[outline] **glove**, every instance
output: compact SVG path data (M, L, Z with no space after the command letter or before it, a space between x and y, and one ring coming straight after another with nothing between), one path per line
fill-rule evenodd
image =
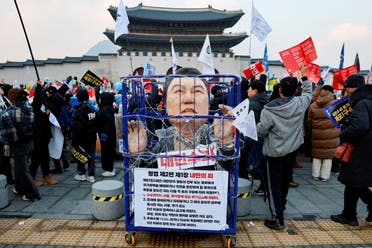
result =
M104 133L103 132L100 136L100 140L104 142L107 141L108 135Z
M3 148L4 155L5 157L9 157L10 155L10 146L8 145L4 145Z

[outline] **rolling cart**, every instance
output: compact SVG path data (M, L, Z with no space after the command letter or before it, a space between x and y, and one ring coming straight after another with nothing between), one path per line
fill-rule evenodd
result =
M208 85L209 91L214 86L218 85L226 95L227 105L233 107L240 103L240 77L235 75L223 74L215 75L169 75L131 76L123 78L122 96L123 115L122 119L123 135L123 158L125 213L125 241L132 246L136 243L136 231L189 232L219 233L226 236L226 247L234 247L236 243L236 230L239 163L238 161L240 144L239 131L235 133L235 143L232 155L227 156L216 152L218 147L213 143L186 151L171 151L158 154L152 153L150 148L147 152L133 154L129 153L128 144L128 122L133 120L143 122L148 136L148 147L155 146L160 139L168 134L158 130L164 130L169 127L171 118L185 118L178 116L168 116L160 98L157 96L157 92L161 92L166 80L179 80L185 77L204 80ZM228 161L233 165L228 169L216 170L194 169L195 164L210 165L220 161ZM211 129L214 119L232 118L214 115L219 112L210 110L207 116L187 116L190 120L204 118L206 127ZM152 166L155 160L158 168ZM180 167L186 164L193 166L186 167Z

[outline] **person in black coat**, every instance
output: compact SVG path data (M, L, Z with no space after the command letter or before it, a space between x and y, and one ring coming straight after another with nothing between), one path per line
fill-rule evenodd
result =
M80 104L76 106L76 110L74 113L72 127L72 147L75 148L81 147L83 149L89 154L88 165L88 178L86 175L86 170L85 166L86 165L77 160L77 170L78 174L75 175L74 179L78 181L88 181L94 183L95 181L95 159L96 137L96 113L94 108L88 103L89 95L87 89L83 87L79 87L77 91L77 98Z
M39 80L35 88L35 92L32 104L33 111L35 116L35 121L33 124L33 136L34 148L31 155L30 173L34 180L35 186L40 186L45 183L50 184L55 184L58 182L50 177L49 152L48 145L52 136L51 129L51 124L49 120L49 116L50 110L44 107L42 107L45 102L44 94L43 89L43 83ZM37 170L40 165L42 171L43 177L43 181L37 180L36 178Z
M105 92L103 92L98 100L99 105L100 109L96 117L96 121L97 131L100 139L101 145L101 162L103 171L102 176L106 177L111 176L115 176L114 163L114 159L116 151L116 136L115 119L113 106L114 98L113 94Z
M344 196L344 208L342 213L338 215L331 215L331 219L336 222L353 226L358 226L357 213L357 205L359 198L367 205L369 214L365 221L372 222L372 193L368 187L372 187L372 161L370 156L372 144L372 85L365 85L363 76L355 74L348 77L344 85L349 96L349 101L353 111L348 117L346 125L342 129L340 136L340 142L349 142L355 147L351 154L349 161L341 164L340 172L338 180L345 185Z

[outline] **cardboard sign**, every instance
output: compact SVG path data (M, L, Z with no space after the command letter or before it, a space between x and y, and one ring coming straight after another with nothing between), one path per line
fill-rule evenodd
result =
M84 84L89 85L93 87L100 87L103 83L102 79L89 70L83 75L83 76L81 80Z
M224 230L228 227L226 223L228 179L228 171L194 170L179 170L173 171L156 169L138 168L134 168L134 207L135 211L134 218L134 226L162 228L200 230L212 230L217 231Z
M321 71L320 66L316 64L310 63L311 64L307 64L307 77L311 82L315 84L316 83L320 80L321 76Z
M333 85L334 89L338 90L342 90L344 87L343 88L344 83L349 76L353 74L357 74L358 72L357 67L354 63L354 65L338 70L334 72Z
M260 61L256 62L257 63L252 64L245 69L244 68L243 72L247 79L249 79L253 76L255 76L261 73L262 71L263 73L265 69L264 67Z
M348 100L348 97L344 97L334 102L323 109L324 112L334 125L339 128L343 125L345 124L346 118L350 115L353 110Z
M286 68L289 74L291 74L291 75L301 68L301 66L305 64L309 64L315 60L316 58L317 60L317 54L311 37L309 37L309 38L295 46L280 52L279 53Z

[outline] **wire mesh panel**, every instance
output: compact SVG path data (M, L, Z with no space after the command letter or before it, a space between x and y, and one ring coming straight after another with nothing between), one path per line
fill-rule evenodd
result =
M124 173L126 231L147 230L163 231L214 232L235 236L236 228L236 213L240 147L239 133L233 126L232 108L240 102L240 77L235 75L204 75L187 74L183 75L168 75L134 76L123 78L122 110Z

